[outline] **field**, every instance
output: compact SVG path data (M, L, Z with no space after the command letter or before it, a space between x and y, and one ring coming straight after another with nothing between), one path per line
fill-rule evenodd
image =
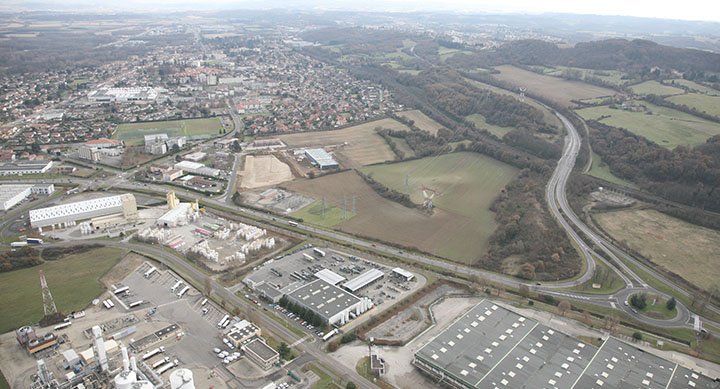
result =
M282 162L272 155L265 155L253 156L249 155L245 157L245 162L243 166L243 170L239 173L239 178L238 187L244 189L249 189L267 186L276 185L286 181L292 180L293 176L290 167L286 164Z
M675 84L681 85L688 88L693 91L698 92L703 94L707 94L715 96L720 96L720 91L704 85L689 80L679 79L675 79L670 81Z
M607 106L600 106L581 109L576 112L585 119L597 119L603 116L602 123L616 127L624 128L638 135L643 136L652 141L671 150L679 145L696 145L705 142L709 137L720 134L720 125L676 110L653 105L646 102L642 102L649 110L650 114L643 112L634 112L617 109L612 109Z
M390 137L390 138L395 145L398 151L402 152L405 159L414 157L415 153L413 149L412 149L404 138Z
M558 77L563 77L564 75L573 76L572 78L578 78L585 79L589 77L593 77L613 85L620 86L626 84L629 80L623 79L625 73L615 70L600 70L560 66L555 67L535 66L533 68L543 72L543 74Z
M43 270L58 309L64 313L82 309L103 292L105 288L98 279L108 272L122 257L123 253L120 249L108 248L101 248L79 254L71 255L56 261L48 261L39 266L4 273L0 273L0 293L3 297L0 303L0 334L25 325L38 322L43 317L43 306L38 271Z
M465 119L473 123L477 129L485 129L500 138L515 128L513 127L504 127L493 125L487 123L485 117L479 114L473 114L465 117Z
M411 110L409 111L398 112L397 115L413 121L414 121L415 126L431 134L436 135L439 129L444 127L418 110Z
M323 205L323 201L320 199L296 212L292 214L294 217L303 219L304 222L326 227L332 227L348 219L350 219L355 215L352 211L352 198L348 203L347 208L344 212L341 207L343 206L342 202L337 206L331 205L327 200L324 208Z
M631 248L666 269L677 274L693 284L706 289L718 284L720 277L720 269L717 265L720 261L720 253L717 249L717 245L720 240L720 232L694 225L652 210L626 210L614 212L599 213L594 216L597 222L614 238L619 241L624 241Z
M686 94L681 94L676 96L672 96L666 99L674 103L687 105L688 107L695 108L697 111L704 112L711 115L720 116L720 96L707 95L696 93L690 93Z
M166 133L169 137L184 136L217 135L223 127L220 118L214 117L215 118L190 119L171 121L163 121L136 123L124 123L119 125L112 137L114 139L121 139L128 145L144 145L144 135L162 133Z
M564 106L569 106L574 105L571 100L580 100L597 97L614 95L616 92L610 89L600 87L576 81L568 81L555 77L542 75L512 66L508 65L503 65L495 68L501 73L493 75L500 80L521 87L527 88L528 92L545 97Z
M630 87L633 93L643 95L653 94L661 96L666 96L680 94L684 93L684 90L679 88L667 85L660 84L659 82L653 80L651 81L646 81L639 84L634 85Z
M603 162L600 156L593 152L591 170L587 173L591 176L619 185L632 188L636 188L636 186L632 183L616 176L611 172L608 165Z
M373 178L393 188L404 191L404 177L408 172L412 200L420 204L423 200L421 185L439 191L434 200L436 207L431 216L420 210L408 208L378 196L354 171L324 176L316 179L295 181L287 185L289 189L310 195L316 198L325 197L327 203L337 207L342 205L345 197L350 210L355 198L355 216L336 225L336 229L409 247L414 247L422 251L463 263L473 263L486 251L490 234L495 230L494 214L489 211L489 206L501 189L515 177L517 170L507 165L479 154L467 153L454 153L448 155L390 164L377 165L363 168L364 172L373 174Z
M409 132L409 128L395 120L386 118L338 130L298 133L279 136L279 138L291 148L331 146L339 146L335 153L346 157L351 167L357 167L392 160L396 157L383 138L375 133L375 128L380 127Z

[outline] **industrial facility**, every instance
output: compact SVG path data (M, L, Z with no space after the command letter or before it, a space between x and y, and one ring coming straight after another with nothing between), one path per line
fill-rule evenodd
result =
M138 212L135 197L131 194L123 194L115 196L99 198L38 209L29 211L29 216L32 228L36 228L41 232L44 227L63 228L75 225L79 221L89 220L89 226L93 229L100 229L135 222L138 218Z
M158 97L158 93L155 89L147 87L138 87L136 88L103 88L93 91L88 94L88 99L97 102L133 102L150 101L154 100Z
M11 175L42 174L48 172L53 165L53 161L46 161L24 161L0 163L0 175L4 176Z
M343 325L347 323L352 319L362 314L372 307L372 302L366 298L360 298L334 285L328 283L320 279L318 279L300 287L286 294L287 298L292 302L316 313L322 318L323 322L332 325Z
M311 163L319 168L320 170L337 169L339 165L330 154L323 149L319 148L315 149L305 149L304 152L305 156L309 159Z
M711 379L677 364L648 353L612 337L605 338L599 347L578 340L499 306L486 299L472 308L416 352L413 363L418 369L451 388L510 388L533 387L562 388L712 388L716 385Z
M51 195L54 191L54 184L40 184L38 185L0 185L0 210L6 211L23 201L32 195Z

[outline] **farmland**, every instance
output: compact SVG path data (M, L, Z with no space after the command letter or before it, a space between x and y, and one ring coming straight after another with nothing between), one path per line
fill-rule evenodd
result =
M338 130L298 133L279 136L279 138L291 148L337 146L336 152L347 159L351 167L357 167L392 160L396 157L383 138L376 134L375 128L379 127L403 131L410 131L407 127L395 120L386 118Z
M704 112L711 115L720 116L720 96L707 95L696 93L690 93L686 94L681 94L676 96L672 96L666 99L674 103L683 105L683 104L695 109L700 112Z
M439 129L444 127L418 110L411 110L409 111L398 112L398 116L403 117L407 119L412 120L417 127L431 134L436 135Z
M379 196L355 172L346 172L325 176L311 180L301 180L287 184L288 189L311 195L316 198L324 197L328 206L340 207L346 200L348 209L352 210L354 201L355 215L350 219L339 223L334 227L340 230L417 249L456 261L471 264L487 251L488 238L495 229L494 215L488 208L501 189L515 177L517 170L500 162L478 154L468 153L454 153L448 155L405 162L372 166L361 169L388 186L403 191L405 174L410 173L409 182L412 200L417 203L423 203L421 185L439 191L434 200L436 207L433 214L429 215L421 210L408 208Z
M680 94L684 93L684 90L679 88L667 85L661 84L657 81L652 80L650 81L646 81L639 84L634 85L630 87L633 93L641 95L656 94L654 95L665 96Z
M720 270L717 266L720 261L720 253L717 249L717 244L720 240L720 232L691 224L653 210L625 210L613 212L599 213L594 215L595 221L616 240L625 242L632 249L666 269L681 276L686 280L702 288L707 289L717 284L720 277Z
M347 209L343 210L342 208L342 202L336 206L327 201L323 207L323 200L321 199L295 212L292 215L297 218L301 218L305 222L325 227L332 227L346 220L350 219L355 215L352 212L352 198L348 204Z
M3 314L0 319L0 332L4 333L20 326L37 322L43 317L43 309L41 292L39 281L38 270L44 271L58 310L65 313L82 309L105 290L99 279L107 272L122 258L122 250L110 248L100 248L79 254L71 255L55 261L48 261L38 266L0 274L0 294L5 297L0 302L0 310Z
M634 112L617 109L612 109L607 106L600 106L581 109L576 112L586 120L596 120L603 117L600 121L605 124L626 129L638 135L643 136L656 143L667 148L672 149L679 145L695 145L705 142L709 137L720 134L720 124L715 123L672 109L653 105L646 102L641 103L648 108L648 112Z
M720 90L714 89L710 87L688 80L682 79L674 79L670 81L675 85L683 86L691 90L699 93L711 95L716 96L720 96Z
M503 127L486 123L485 117L479 114L473 114L465 117L465 119L473 123L476 128L481 129L485 129L499 138L501 138L513 129L513 127Z
M637 187L634 184L616 176L611 172L608 165L603 162L600 156L593 152L591 169L589 170L588 175L619 185L633 188Z
M128 146L144 145L144 135L164 133L169 137L186 136L207 136L218 135L220 130L223 128L220 118L215 117L211 118L195 119L134 123L124 123L119 125L111 138L123 140Z
M503 65L495 68L501 73L493 75L500 80L521 87L527 88L527 92L542 96L557 103L567 106L574 105L572 101L604 96L610 96L616 94L613 90L575 81L569 81L550 76L542 75L509 65Z
M622 78L626 76L625 73L615 70L600 70L561 66L552 67L538 66L534 66L533 69L540 71L544 74L557 77L567 76L568 78L583 79L590 77L599 79L607 83L617 86L622 86L628 82L628 80Z

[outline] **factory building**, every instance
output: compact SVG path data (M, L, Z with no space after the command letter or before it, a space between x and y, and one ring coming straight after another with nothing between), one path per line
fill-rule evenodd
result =
M332 285L336 285L346 279L342 276L328 269L322 269L314 274L314 276Z
M312 164L316 166L321 170L335 169L339 168L339 164L335 161L333 157L323 149L317 148L319 149L306 149L304 152L306 156L311 162Z
M30 211L29 216L32 227L41 230L45 227L61 228L74 225L79 221L90 219L90 225L96 229L105 228L111 225L118 225L136 221L138 217L136 201L133 194L123 194L115 196L106 197L59 205Z
M54 191L54 184L40 184L38 185L0 185L0 210L7 211L33 194L46 195L51 195Z
M356 277L350 280L343 284L343 288L353 293L360 289L365 287L380 279L384 276L383 272L377 269L372 268Z
M252 323L246 320L243 320L238 323L235 323L230 329L226 336L233 343L236 348L240 348L243 343L253 337L263 335L260 329Z
M53 165L53 161L30 161L8 162L0 164L0 175L4 176L11 175L40 174L48 172Z
M174 168L182 170L187 173L194 174L211 177L216 177L220 175L220 170L212 168L207 167L201 163L189 161L182 161L175 164Z
M269 370L274 365L279 362L279 353L269 346L260 338L257 338L240 347L244 351L246 356L265 370Z
M447 387L468 389L501 387L506 388L541 387L556 388L713 388L717 385L708 377L608 336L599 347L578 340L499 306L485 299L465 313L442 332L429 341L416 352L412 364L422 371Z
M289 293L286 294L288 300L305 308L312 311L321 317L323 322L333 325L343 325L349 322L353 318L362 314L372 307L372 302L366 298L360 298L334 285L328 283L322 279L318 279L302 286Z
M397 267L393 269L392 270L393 275L406 281L411 281L414 277L414 275L410 272L404 269Z
M103 88L90 92L87 96L89 100L96 102L133 102L150 101L154 100L158 97L158 93L155 89L147 87L136 87L134 88Z

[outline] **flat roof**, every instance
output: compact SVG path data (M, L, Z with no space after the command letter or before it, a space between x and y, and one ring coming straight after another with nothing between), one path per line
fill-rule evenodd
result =
M30 169L43 169L53 162L48 160L44 160L42 161L21 161L0 163L0 170L7 170Z
M298 288L288 294L289 297L317 313L324 318L328 320L337 314L354 305L360 302L360 299L352 294L336 286L330 284L320 279L318 279Z
M130 194L119 195L99 198L59 205L50 207L37 209L28 211L31 223L34 223L65 216L72 216L94 211L105 209L117 208L121 211L123 200L134 196Z
M352 292L354 292L362 288L376 280L384 276L384 272L374 268L370 269L349 281L342 286Z
M320 166L326 166L337 165L337 163L332 156L323 149L319 148L315 149L305 149L305 154L309 157Z
M24 191L31 189L35 185L15 185L9 184L11 185L0 185L0 202L4 202L11 199Z
M328 269L322 269L314 274L314 276L332 285L336 285L341 282L345 280L346 278Z
M391 270L393 271L393 272L398 274L405 278L411 279L414 277L413 273L410 272L404 269L397 267Z
M609 338L598 348L501 307L488 300L483 300L460 317L446 329L422 347L416 354L416 364L429 366L462 387L473 388L509 388L532 387L563 388L617 388L636 387L663 388L712 387L710 379L614 338Z
M242 347L250 350L261 358L265 361L269 361L278 355L277 351L276 351L269 346L260 338L256 338Z

